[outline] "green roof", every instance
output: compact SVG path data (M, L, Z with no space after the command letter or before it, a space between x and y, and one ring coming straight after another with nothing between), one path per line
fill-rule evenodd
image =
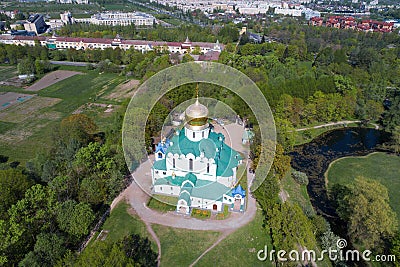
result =
M213 182L206 184L203 186L197 186L192 190L191 195L191 196L201 198L213 200L219 200L225 194L229 194L231 191L231 189L218 182Z
M189 172L189 173L185 175L185 179L190 181L194 184L196 184L197 179L196 175L192 174L194 173Z
M169 184L168 180L163 178L160 178L156 180L154 184L155 185L169 185Z
M167 170L166 165L166 159L162 159L162 160L155 161L153 164L153 169L160 170Z
M182 199L186 201L187 205L190 206L191 204L190 194L186 192L181 192L181 193L178 200L179 202Z
M192 182L195 186L196 184L197 178L194 174L190 173L184 176L186 177L178 176L174 176L176 177L170 176L168 176L164 178L160 178L155 181L155 185L169 185L182 186L182 184L185 186L183 187L188 187L190 183L184 183L184 182L188 180Z
M193 188L193 186L189 181L185 181L182 185L182 188L190 188L188 187Z
M168 147L166 153L178 154L180 155L182 154L186 155L190 153L197 157L203 152L206 158L212 158L216 161L217 167L217 176L229 177L233 175L232 169L238 166L239 162L242 158L239 153L231 148L225 144L224 139L225 139L224 135L220 133L210 132L208 139L203 139L198 142L191 141L184 135L184 130L180 130L179 135L175 135L171 140L173 143L173 145Z

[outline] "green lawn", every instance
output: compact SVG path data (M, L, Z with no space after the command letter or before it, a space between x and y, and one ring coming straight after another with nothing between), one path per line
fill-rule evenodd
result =
M0 121L0 134L2 134L11 129L14 127L14 123L8 122L4 122Z
M120 241L126 236L130 234L138 234L143 237L147 237L151 238L147 231L145 224L137 216L133 216L127 212L130 207L131 206L124 202L120 202L112 211L109 217L105 222L102 227L102 229L110 231L105 241L114 243Z
M172 228L160 225L153 225L152 227L160 240L162 253L161 260L161 266L165 267L180 266L188 266L219 238L220 233L211 231L198 231L182 229ZM215 266L214 264L209 266Z
M269 261L262 262L257 259L257 252L261 249L263 249L266 244L270 250L272 247L270 237L266 230L262 227L263 223L263 217L260 210L258 210L255 219L251 222L230 235L203 257L195 266L221 266L225 267L236 266L273 266Z
M143 237L147 237L152 243L152 247L153 251L158 252L157 244L153 240L151 236L147 231L145 224L136 216L132 215L128 213L129 205L124 202L120 202L113 210L110 215L106 220L103 225L101 229L109 231L105 241L95 240L101 230L97 232L90 242L86 249L91 249L91 246L97 242L107 242L114 243L118 242L128 235L133 234L137 234Z
M382 184L387 187L389 193L390 205L397 214L397 217L400 218L400 198L399 194L400 190L400 182L399 175L400 157L395 155L385 154L387 153L377 152L368 155L364 157L350 157L342 158L333 162L325 174L327 181L328 190L336 183L343 184L347 184L352 182L356 176L362 176L379 181Z
M151 197L147 205L149 208L163 212L172 211L176 210L176 206L178 199L177 197L161 195L156 195L155 198ZM172 205L173 204L174 204L176 205Z
M0 81L3 81L10 78L14 77L18 75L17 71L17 67L15 66L7 66L1 65L0 68Z
M100 74L95 70L89 71L84 67L60 66L56 69L80 71L83 74L73 76L69 78L58 82L48 87L36 92L28 92L21 88L0 88L0 91L7 92L34 93L41 97L48 97L62 99L58 103L29 112L29 116L24 120L18 123L8 123L6 118L0 122L0 145L2 149L1 153L10 157L10 161L15 160L19 161L23 164L30 159L35 158L37 153L48 150L51 143L53 129L57 127L62 119L70 115L77 109L85 103L92 102L110 104L116 104L116 102L101 97L110 93L119 84L124 81L124 77L111 73L106 73ZM104 130L110 122L111 113L105 113L101 112L97 114L90 112L88 113L98 125L100 131ZM34 102L35 96L32 100L28 100L25 104L29 106L29 102ZM1 71L0 78L6 75Z
M288 193L289 197L288 200L293 203L297 203L301 206L299 207L304 207L308 206L309 208L313 208L310 201L306 185L300 185L293 179L291 175L291 171L288 171L281 181L281 184L284 190Z

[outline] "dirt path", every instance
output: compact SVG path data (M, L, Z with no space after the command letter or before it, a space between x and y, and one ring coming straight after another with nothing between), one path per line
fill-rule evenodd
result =
M339 125L355 123L361 123L361 121L359 120L355 120L351 121L349 120L345 120L343 121L333 122L324 124L311 127L297 129L294 131L300 132L298 131L303 131L313 129L323 128L326 127ZM374 125L375 129L379 129L379 125L374 123L369 122L368 124Z
M150 234L156 243L158 248L158 249L157 266L159 267L160 266L161 256L161 245L160 241L158 237L154 231L151 226L151 224L145 222L145 223L147 230Z
M282 188L280 192L279 193L279 197L284 204L287 200L289 196L287 192Z
M248 189L247 193L248 194L246 206L246 210L242 213L232 212L228 219L222 220L209 220L205 221L173 212L162 213L147 207L150 196L140 187L136 181L139 181L141 186L149 189L151 185L151 172L152 161L150 158L138 167L132 175L134 179L130 186L123 191L111 204L111 210L115 207L118 202L124 199L128 202L136 214L146 225L147 229L157 244L159 252L158 261L160 265L161 253L161 243L157 236L151 227L152 224L157 224L169 227L205 231L220 231L222 235L190 265L192 266L195 264L205 255L210 251L229 235L250 222L255 218L257 207L256 200ZM230 129L232 141L240 142L240 144L232 144L241 149L241 133L237 130L235 131L234 126L226 127L229 132ZM254 175L249 173L247 169L248 188L250 188L251 182ZM245 162L243 164L247 165L251 162Z
M221 236L208 248L194 261L189 265L189 267L193 267L199 260L216 246L228 236L235 231L233 230L229 230L231 231L227 231L223 232Z

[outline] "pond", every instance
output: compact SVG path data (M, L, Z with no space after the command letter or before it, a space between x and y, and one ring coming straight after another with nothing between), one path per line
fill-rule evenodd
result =
M325 179L324 175L330 163L339 158L349 156L362 156L378 150L380 145L389 140L390 134L383 131L367 128L352 127L348 128L336 129L325 133L319 136L310 142L299 146L296 146L290 154L292 158L292 167L297 170L306 173L309 178L309 184L307 188L311 202L316 211L328 217L336 218L336 213L328 199L325 183Z

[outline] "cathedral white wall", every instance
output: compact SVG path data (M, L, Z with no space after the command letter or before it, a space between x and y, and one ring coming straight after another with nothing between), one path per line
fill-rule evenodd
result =
M173 155L170 152L167 156L166 161L167 175L171 175L173 171L177 176L185 176L189 171L195 174L197 178L203 180L216 181L216 169L217 167L215 163L214 159L208 159L204 157L196 157L192 154L178 156L177 154ZM190 159L193 160L193 170L189 170L189 163ZM207 172L207 164L209 164L209 172ZM173 161L175 158L175 167L174 169Z
M217 211L222 211L223 204L222 201L218 201L200 198L195 197L191 197L191 207L194 208L207 209L213 211L213 206L214 204L217 205Z
M155 154L155 159L156 161L163 160L165 158L165 154L161 153L162 152L158 152L156 153Z
M224 194L223 197L223 204L225 204L229 205L234 203L234 198L232 196Z
M163 178L168 176L168 172L164 170L157 170L153 169L152 171L153 177L153 181L155 181L157 179Z
M171 195L175 196L179 196L181 190L179 186L169 185L155 185L153 190L154 190L155 193L160 194Z
M209 128L207 128L203 130L192 130L186 127L185 128L185 135L189 140L194 142L198 142L203 139L208 138L209 132Z
M232 177L224 177L218 176L217 178L217 182L218 182L224 185L229 188L234 186L236 182L236 179L235 178L231 176Z

